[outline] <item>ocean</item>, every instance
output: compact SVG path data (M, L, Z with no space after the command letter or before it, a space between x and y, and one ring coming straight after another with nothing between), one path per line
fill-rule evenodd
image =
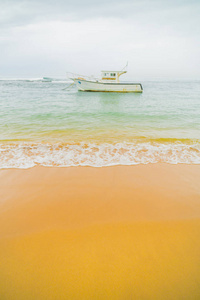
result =
M180 163L193 164L200 164L200 81L146 81L142 82L144 90L142 94L127 93L106 93L78 92L75 86L69 89L64 88L71 83L61 80L54 80L50 82L46 82L41 79L14 79L10 80L0 80L0 168L29 168L36 165L65 167L70 166L89 166L98 167L116 165L129 165L155 163L165 163L176 164Z

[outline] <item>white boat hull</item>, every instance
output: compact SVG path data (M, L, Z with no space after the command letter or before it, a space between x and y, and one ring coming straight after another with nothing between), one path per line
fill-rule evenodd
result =
M119 92L126 93L130 92L141 93L143 90L142 85L139 83L120 83L108 82L92 81L81 79L74 79L74 81L79 91L96 92Z

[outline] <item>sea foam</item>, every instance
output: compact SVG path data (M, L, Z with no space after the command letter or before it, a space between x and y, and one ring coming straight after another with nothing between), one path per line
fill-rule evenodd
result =
M77 144L51 144L37 143L31 144L27 143L11 144L0 144L0 168L30 168L36 165L47 166L67 167L72 166L87 166L98 167L120 165L130 165L156 163L162 163L177 164L181 163L190 164L200 164L200 144L198 143L193 144L175 143L152 143L148 142L142 143L129 143L125 142L112 144L105 143L101 144L81 142Z

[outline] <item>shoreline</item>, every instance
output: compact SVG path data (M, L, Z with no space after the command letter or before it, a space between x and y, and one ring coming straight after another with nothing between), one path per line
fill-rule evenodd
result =
M175 165L163 163L157 164L126 166L114 166L98 168L90 167L44 167L38 166L28 169L0 169L0 299L6 299L138 299L196 299L200 293L200 241L199 237L200 229L200 165L179 164Z
M27 170L35 168L45 168L49 169L52 168L59 169L78 168L84 168L99 169L103 168L124 167L128 167L145 166L149 165L152 166L157 165L162 166L160 165L176 166L180 166L178 165L185 166L200 166L200 163L184 163L180 162L176 163L164 162L152 162L154 163L149 162L148 163L144 163L126 164L117 164L101 166L83 165L75 165L63 166L57 165L53 166L47 165L43 165L37 164L33 166L25 168L21 167L10 167L0 168L0 172L2 171L11 170L9 171L20 170Z

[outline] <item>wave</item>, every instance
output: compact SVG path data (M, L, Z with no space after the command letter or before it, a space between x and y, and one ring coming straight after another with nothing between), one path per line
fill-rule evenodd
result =
M0 81L25 81L29 82L36 81L42 81L43 78L0 78Z
M71 82L70 80L62 78L56 78L46 77L43 77L39 78L0 78L0 81L10 81L8 82L12 81L16 82L20 81L25 82L45 82L62 83Z
M47 166L67 167L72 166L86 166L99 167L119 165L131 165L155 163L162 163L177 164L181 163L190 164L200 164L200 144L198 143L191 145L180 143L129 143L125 142L113 144L109 144L105 143L101 144L80 142L82 143L70 144L48 144L36 143L32 144L28 143L24 143L0 144L0 168L30 168L36 165Z

